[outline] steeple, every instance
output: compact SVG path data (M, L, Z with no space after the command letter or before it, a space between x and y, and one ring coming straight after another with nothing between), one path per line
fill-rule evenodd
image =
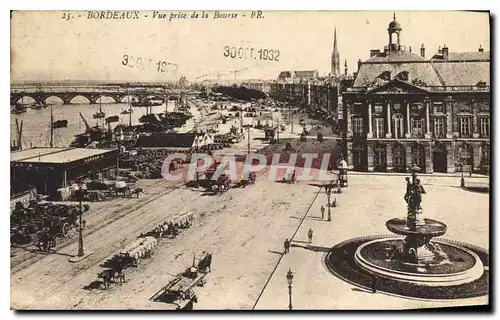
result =
M334 77L339 77L340 75L340 63L338 47L337 43L336 26L334 29L334 38L333 51L331 61L331 75Z

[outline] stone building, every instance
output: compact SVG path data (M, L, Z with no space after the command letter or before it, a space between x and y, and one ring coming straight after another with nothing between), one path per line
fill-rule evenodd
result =
M420 167L424 173L441 172L451 173L461 170L488 173L490 164L490 54L481 48L476 52L453 53L445 45L430 59L425 59L425 48L423 43L418 56L400 44L401 26L394 17L388 28L389 43L382 52L378 50L371 50L369 59L364 62L358 62L358 70L352 87L343 93L344 143L344 151L351 169L362 171L407 172L414 164Z

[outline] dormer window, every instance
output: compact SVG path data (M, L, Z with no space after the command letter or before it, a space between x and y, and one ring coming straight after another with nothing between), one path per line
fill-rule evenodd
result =
M485 87L486 86L486 82L485 81L481 81L477 83L477 86L480 87Z
M389 81L391 78L391 72L389 71L385 71L379 75L378 78Z
M400 72L396 77L397 79L405 81L408 81L409 77L409 72L407 71L402 71L404 72Z

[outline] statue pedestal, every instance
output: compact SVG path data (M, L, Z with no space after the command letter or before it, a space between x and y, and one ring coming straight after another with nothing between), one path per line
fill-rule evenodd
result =
M422 209L418 209L412 210L413 209L408 209L407 222L407 227L410 229L414 229L417 227L425 225L425 222L423 216L423 211Z

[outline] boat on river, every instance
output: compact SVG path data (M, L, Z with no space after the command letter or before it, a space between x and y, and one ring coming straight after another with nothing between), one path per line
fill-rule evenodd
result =
M60 120L57 120L53 122L52 123L52 128L55 129L67 127L68 123L68 121L64 119Z
M27 107L26 106L21 104L17 104L12 110L11 108L11 113L14 114L18 114L25 113L27 111Z

